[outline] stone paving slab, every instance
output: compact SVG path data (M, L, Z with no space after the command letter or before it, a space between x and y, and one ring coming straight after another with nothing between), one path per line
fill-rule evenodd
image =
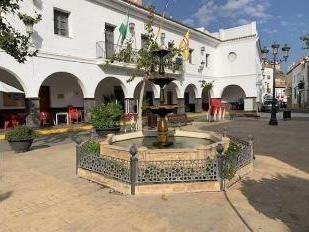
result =
M295 147L300 146L301 142L297 140L290 140L291 145L283 148L291 150L283 152L272 155L272 149L261 145L265 131L257 128L268 128L263 125L264 121L238 122L226 123L234 134L236 130L242 137L250 131L254 131L257 142L256 147L258 151L254 172L248 177L237 183L224 193L200 193L145 196L128 196L119 194L101 186L76 177L75 170L74 144L68 143L29 152L21 155L3 151L0 155L0 231L122 231L248 231L309 231L309 174L302 166L291 157L287 160L286 153L294 154ZM280 127L271 129L268 134L277 134L276 140L282 140L291 133L299 132L297 138L304 136L302 130L309 129L308 125L294 121L292 126L298 129ZM297 157L302 157L302 162L309 162L309 156L300 149ZM196 125L192 130L204 130L203 125ZM223 125L217 125L213 130L221 130ZM289 131L283 133L285 129Z

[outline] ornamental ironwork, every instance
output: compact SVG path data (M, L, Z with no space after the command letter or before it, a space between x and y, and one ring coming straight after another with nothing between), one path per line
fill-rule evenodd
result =
M97 156L89 154L81 154L80 157L79 163L79 167L84 169L98 173L125 182L130 183L130 162L126 160L116 158L108 156L100 155L102 156Z
M252 162L252 145L250 142L242 140L238 138L231 136L229 136L229 137L234 144L236 144L239 149L239 153L235 157L233 161L234 167L235 165L236 170L238 170Z
M138 177L138 184L144 184L167 183L192 182L209 181L216 181L218 178L218 165L217 160L203 159L205 160L180 160L158 161L143 161L139 162Z

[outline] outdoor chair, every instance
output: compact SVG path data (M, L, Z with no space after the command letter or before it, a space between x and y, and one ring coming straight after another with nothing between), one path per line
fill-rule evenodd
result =
M20 125L21 123L17 115L15 115L11 114L7 120L5 120L4 127L4 129L10 128L14 128Z
M53 119L50 113L46 112L40 112L40 123L42 127L43 125L43 127L47 125L51 125L49 124L53 125L55 124Z
M121 125L124 129L125 134L126 133L128 128L131 130L129 131L136 131L137 129L137 125L138 115L135 113L127 113L122 116Z
M75 120L78 124L80 117L81 119L81 114L78 110L78 109L73 107L69 107L68 112L69 121L70 125L72 122L73 124Z

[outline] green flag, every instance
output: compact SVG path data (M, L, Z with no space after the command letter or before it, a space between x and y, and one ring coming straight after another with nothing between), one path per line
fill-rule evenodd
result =
M123 44L125 39L126 39L128 30L129 18L129 14L127 14L127 20L126 24L122 23L119 28L120 35L121 39L120 37L121 41L121 45Z

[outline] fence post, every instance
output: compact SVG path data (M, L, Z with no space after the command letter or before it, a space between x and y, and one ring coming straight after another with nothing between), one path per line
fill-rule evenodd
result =
M249 134L251 135L248 135L249 144L250 148L251 158L251 160L252 164L254 159L255 161L254 148L254 141L253 143L254 139L253 135Z
M129 153L130 151L131 156L130 157L130 173L131 191L131 195L135 195L135 190L137 182L138 172L138 158L136 157L137 151L138 153L137 147L134 143L130 148Z
M220 184L220 188L221 190L225 189L224 182L224 175L223 171L224 165L224 153L223 155L224 150L224 146L222 144L218 144L216 148L216 150L218 154L217 153L218 169L219 178Z
M227 137L227 127L224 127L223 130L223 137Z
M78 170L80 162L81 150L81 146L82 142L81 138L77 137L76 140L76 175L78 175Z

